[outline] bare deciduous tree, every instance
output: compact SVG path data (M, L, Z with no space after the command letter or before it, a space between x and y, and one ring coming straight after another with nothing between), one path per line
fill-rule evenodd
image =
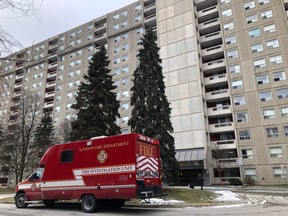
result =
M37 10L35 7L34 0L0 0L0 11L6 11L22 16L26 16L35 15ZM1 24L0 26L0 57L8 55L12 53L14 48L18 48L17 49L21 48L21 45L19 41L15 39L12 35L8 33L5 29L1 28Z
M56 140L59 143L65 143L71 141L70 138L70 134L72 130L71 123L72 122L67 120L63 122L57 127L57 130L55 134Z
M17 183L23 179L25 169L29 169L30 165L34 162L33 151L31 151L31 147L33 144L33 134L37 124L40 119L41 98L37 94L26 91L23 90L19 101L17 101L17 113L12 119L10 115L10 121L8 126L4 133L3 140L1 145L2 153L2 159L6 166L8 166L15 175Z

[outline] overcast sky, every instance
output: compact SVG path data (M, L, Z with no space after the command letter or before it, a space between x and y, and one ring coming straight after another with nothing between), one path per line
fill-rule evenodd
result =
M135 0L35 0L35 8L39 8L36 16L32 16L24 17L26 16L19 17L19 14L14 14L8 13L2 10L0 14L0 22L1 28L6 30L11 35L21 43L24 47L28 47L73 28L106 14L137 1Z

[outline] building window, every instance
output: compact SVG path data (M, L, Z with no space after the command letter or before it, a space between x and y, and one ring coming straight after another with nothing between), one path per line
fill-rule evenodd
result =
M79 86L81 83L81 81L80 80L76 80L74 83L75 86Z
M262 111L263 117L265 119L272 119L276 118L275 110L273 109L266 109Z
M270 152L270 156L273 158L278 157L283 157L283 155L282 148L280 147L271 147L269 148Z
M284 131L284 135L287 136L288 136L288 126L285 126L283 127Z
M122 110L128 110L129 108L129 103L123 103L121 107L122 107Z
M129 35L128 33L124 33L122 36L122 38L123 40L128 39Z
M113 26L113 30L118 30L120 28L119 24L117 24Z
M71 109L72 104L66 104L66 109Z
M281 113L281 117L288 117L288 107L281 107L280 109Z
M118 20L120 16L119 14L115 14L113 17L114 20Z
M81 44L81 39L77 39L75 43L77 44L75 45Z
M265 84L269 83L269 79L267 74L263 75L260 75L256 76L256 80L258 85Z
M279 44L279 40L278 39L274 39L274 40L267 41L266 44L268 49L271 49L276 48L280 46Z
M258 0L259 5L263 5L269 3L271 1L269 0Z
M135 11L140 11L141 9L141 5L137 5L136 7L135 5Z
M251 149L242 149L242 158L245 159L253 159L253 150Z
M117 80L115 81L114 82L114 86L119 87L120 83L120 82L121 81Z
M128 12L127 11L123 11L122 13L121 11L121 16L127 16L128 14Z
M284 71L279 71L281 72L274 72L273 74L273 78L275 82L279 81L286 80L286 75Z
M78 50L76 53L77 55L81 55L82 54L82 50Z
M232 88L234 89L238 89L243 88L243 81L241 80L235 80L237 81L232 81L231 85L232 83Z
M81 70L79 69L75 71L75 75L80 75L81 74Z
M233 35L233 36L226 37L225 40L226 44L228 45L236 43L236 36Z
M249 38L253 38L261 36L261 32L259 28L254 29L248 31Z
M122 57L122 62L127 61L128 61L128 54L124 55Z
M239 139L242 140L250 140L251 138L251 136L250 131L246 130L242 130L244 131L239 131Z
M284 168L283 169L280 167L273 167L273 171L275 179L276 178L284 178L282 179L286 178L287 174L287 170Z
M67 98L72 98L73 97L73 93L71 92L67 94Z
M238 50L230 50L232 51L228 51L227 54L227 55L229 59L233 59L238 57Z
M230 74L240 73L241 71L240 65L238 64L236 65L229 66L229 70Z
M255 2L253 1L251 1L244 4L244 9L247 10L248 10L255 7Z
M63 75L59 75L61 76L58 76L58 80L60 81L63 80Z
M70 58L76 57L75 56L75 52L74 52L70 54Z
M122 66L122 73L128 73L129 71L129 70L128 66L124 66L123 68Z
M58 107L55 107L55 112L60 112L60 106L56 106Z
M142 34L144 30L143 30L142 26L141 28L136 29L136 34Z
M141 15L137 15L135 18L135 22L138 22L142 20L142 16Z
M73 77L74 76L74 72L70 72L68 75L68 77Z
M230 0L221 0L221 4L223 4L230 3Z
M124 78L126 79L122 79L122 85L127 85L129 80L127 79L129 78Z
M236 106L241 105L245 105L246 104L245 97L246 96L238 96L233 98L234 102L235 107Z
M271 91L268 91L264 92L260 92L259 94L260 100L261 102L265 101L269 101L272 100L272 95Z
M128 97L129 95L129 91L123 91L122 93L122 97Z
M234 23L232 22L228 23L223 25L225 31L231 30L234 29Z
M77 31L76 34L79 35L83 32L82 31L81 29Z
M69 82L68 85L69 88L72 88L73 86L73 82Z
M115 57L113 61L114 63L115 64L121 63L120 62L120 57Z
M122 45L122 50L127 50L129 47L129 45L130 44L126 43Z
M69 47L71 47L75 46L75 42L73 40L71 43L70 41Z
M125 27L129 24L127 23L129 22L125 21L121 23L121 27Z
M120 52L120 46L116 46L118 47L114 47L114 53L116 53Z
M113 70L113 75L119 75L120 73L120 68L117 68Z
M66 41L65 40L65 36L63 36L60 38L60 42Z
M247 24L250 24L255 22L259 20L258 19L257 14L252 14L254 15L251 15L247 17L246 16L246 20Z
M269 58L270 62L272 65L279 64L283 63L282 55L276 55L278 56L273 56Z
M261 17L262 19L266 19L272 17L273 15L272 10L268 10L266 11L265 11L261 13Z
M274 128L266 128L266 134L267 138L275 137L279 137L279 132L277 127L272 127Z
M93 29L93 25L89 25L87 29L89 31Z
M244 113L236 113L236 118L237 122L248 122L248 116L247 112L242 112Z
M273 25L264 26L263 30L264 28L264 33L266 34L271 33L276 31L276 27L275 24L271 24Z
M262 43L258 43L260 44L255 44L251 46L251 52L254 53L260 52L263 51L263 47Z
M227 10L223 10L222 13L222 17L227 17L232 15L232 9L225 9Z
M126 123L127 125L129 118L129 116L123 116L122 119L122 123Z
M120 40L120 36L116 36L115 38L114 36L114 42L119 42Z
M284 88L286 89L282 89L276 90L276 94L278 99L287 98L288 98L288 88Z
M253 63L255 70L257 68L261 68L266 67L266 60L264 59L258 59L260 60L255 60Z
M256 169L254 168L245 168L244 171L245 178L249 178L256 179L257 175L256 177Z
M75 37L76 33L74 32L70 34L70 38L71 38Z
M93 46L89 46L88 49L88 51L92 51L94 49Z
M81 59L76 61L76 65L82 64L81 63Z

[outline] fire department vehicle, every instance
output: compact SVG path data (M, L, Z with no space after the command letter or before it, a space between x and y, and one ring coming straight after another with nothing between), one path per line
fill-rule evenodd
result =
M115 208L121 208L127 199L134 198L145 199L162 195L162 185L160 175L161 162L160 161L160 146L158 140L146 137L139 134L133 133L129 134L107 137L98 137L87 140L55 145L49 148L43 156L36 170L25 180L16 186L15 204L17 208L25 208L30 203L37 201L41 201L48 206L54 205L55 201L76 199L81 201L81 207L83 211L88 213L98 211L103 205Z

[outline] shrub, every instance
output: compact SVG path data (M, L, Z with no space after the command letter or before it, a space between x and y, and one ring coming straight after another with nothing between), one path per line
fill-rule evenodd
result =
M238 178L231 178L230 180L229 178L229 183L232 185L243 185L243 182Z
M255 179L254 179L250 177L246 177L245 179L244 177L244 182L248 185L255 185Z

